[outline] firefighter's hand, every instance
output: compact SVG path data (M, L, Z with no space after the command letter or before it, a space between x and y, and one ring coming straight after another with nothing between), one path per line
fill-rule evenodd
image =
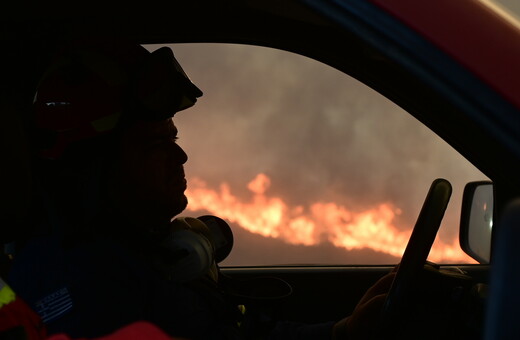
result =
M372 287L370 287L358 303L353 312L349 317L343 319L334 325L333 330L333 340L347 339L351 340L360 339L365 339L377 328L382 307L388 292L395 276L395 270L379 279Z

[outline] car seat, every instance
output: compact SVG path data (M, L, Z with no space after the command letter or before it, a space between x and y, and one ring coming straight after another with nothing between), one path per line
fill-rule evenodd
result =
M518 306L520 306L520 253L518 250L518 243L520 240L520 197L509 204L505 210L497 227L493 248L491 263L489 297L486 315L485 336L485 340L504 339L520 339L520 323L518 323Z

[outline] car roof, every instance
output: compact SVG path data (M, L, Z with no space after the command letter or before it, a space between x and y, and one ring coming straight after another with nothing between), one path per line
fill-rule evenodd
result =
M415 6L410 6L408 1L386 1L374 0L373 2L412 28L474 73L517 107L520 107L520 98L518 94L520 90L520 66L518 62L520 55L520 22L506 12L489 2L479 1L461 1L439 0L432 2L420 2Z

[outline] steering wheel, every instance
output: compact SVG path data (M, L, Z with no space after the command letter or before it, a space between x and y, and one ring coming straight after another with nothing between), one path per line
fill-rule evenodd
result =
M381 325L380 334L395 334L396 327L398 327L400 318L409 302L410 296L409 292L417 282L418 277L424 266L440 225L450 198L452 190L451 184L446 179L435 179L432 184L424 202L420 213L397 270L396 275L384 303L381 316Z

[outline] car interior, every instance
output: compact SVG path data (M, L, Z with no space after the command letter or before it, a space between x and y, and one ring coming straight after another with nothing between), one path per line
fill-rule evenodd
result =
M451 180L433 177L406 198L414 203L415 211L402 212L411 223L400 257L394 253L382 261L341 259L345 251L338 252L334 262L324 256L319 241L306 249L303 241L285 247L303 254L300 260L290 255L275 262L266 260L270 247L283 248L287 241L271 233L264 234L256 247L247 243L257 239L259 232L241 229L239 220L217 208L198 206L184 213L193 216L212 214L229 221L235 235L234 249L219 267L238 303L260 309L279 319L309 323L339 320L352 312L367 288L398 265L397 275L383 308L381 337L437 339L441 337L476 339L484 336L492 248L491 241L500 217L511 213L514 219L505 221L504 230L518 222L518 214L506 207L520 192L520 169L517 126L506 117L518 115L518 109L463 67L414 31L369 2L314 4L310 1L225 1L184 3L173 8L159 0L154 0L143 8L135 4L125 4L125 12L107 5L102 12L87 9L81 14L64 15L52 8L35 7L28 13L21 2L13 5L9 19L2 15L2 66L0 111L3 119L0 145L4 159L0 177L2 182L1 242L4 247L0 277L6 277L15 246L20 246L29 232L27 211L31 202L30 141L24 128L24 118L30 110L35 88L54 49L62 41L78 39L125 39L153 49L163 45L172 46L177 58L196 83L198 78L212 86L226 81L223 76L189 68L212 63L211 54L200 54L215 48L215 54L230 44L249 50L229 50L228 87L233 93L217 99L212 116L204 117L207 106L173 119L180 126L182 143L193 150L193 178L188 178L194 189L205 188L196 176L208 176L218 197L219 183L237 181L230 189L238 197L282 197L283 193L275 190L286 182L303 198L303 188L313 187L314 177L307 177L308 182L292 183L301 180L293 172L277 178L273 170L270 184L257 190L252 181L258 173L272 171L260 164L262 154L276 151L261 149L284 122L283 116L297 117L300 112L272 113L278 118L256 139L251 160L237 157L237 163L229 162L239 175L221 178L229 169L217 165L233 157L233 150L197 158L198 148L207 148L211 137L232 143L252 137L250 130L257 114L246 99L251 94L233 75L241 69L240 64L254 65L253 56L262 54L259 49L270 49L310 60L375 91L445 142L478 174L455 188ZM458 212L450 221L466 257L462 262L428 261L429 254L448 206ZM295 159L306 160L303 150L313 143L314 129L301 129L294 136L283 130L279 135L304 139L290 151ZM214 116L234 105L237 112L251 110L241 116L231 116L225 123L238 131L224 134L212 124ZM307 84L288 83L280 97L267 98L281 106L290 95L303 102L297 91ZM269 64L283 59L268 59L259 73L280 72L285 66ZM507 315L504 299L490 305L498 315ZM491 322L495 329L503 329L504 318L495 317ZM241 75L249 84L256 85L247 69ZM304 163L277 166L282 169L310 166ZM287 118L287 126L292 127L304 118ZM327 112L318 108L315 117L325 116ZM506 275L504 267L496 268L498 275ZM506 254L496 257L514 260L514 256ZM350 135L338 135L348 144ZM349 174L338 173L347 183ZM431 173L426 169L419 169L422 175ZM198 190L192 191L194 205ZM347 116L346 102L340 102ZM410 180L401 190L412 187ZM330 100L329 93L320 94Z

